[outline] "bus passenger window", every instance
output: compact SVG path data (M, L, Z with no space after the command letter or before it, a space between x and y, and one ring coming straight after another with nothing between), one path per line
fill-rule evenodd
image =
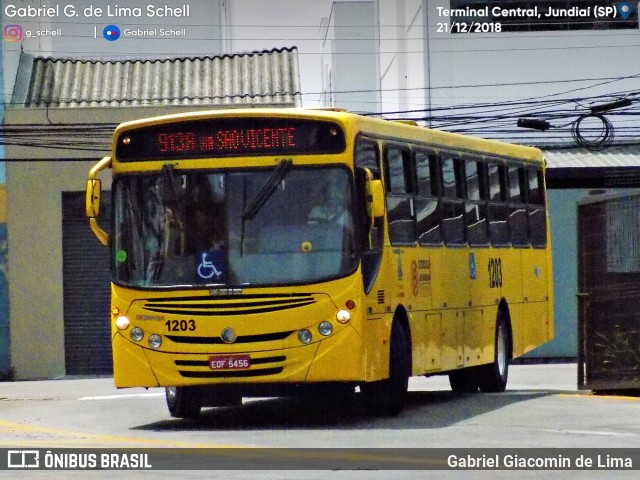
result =
M442 200L442 221L445 245L461 245L466 243L465 228L465 212L464 203L460 201L450 201Z
M413 205L412 198L407 196L389 196L387 200L387 206L389 222L389 236L392 244L414 244L416 240L415 225L413 211Z
M435 154L430 154L426 152L417 151L415 154L415 161L417 173L417 193L421 196L437 196L437 185L435 181L436 176L437 160Z
M504 183L504 168L494 162L487 165L487 173L489 192L488 214L489 220L489 239L492 246L507 246L510 242L508 224L508 210L506 202L506 191Z
M487 245L488 242L486 206L485 197L481 175L482 171L479 167L478 162L469 160L465 162L465 178L467 197L465 212L467 231L467 237L469 245L476 246L480 246Z
M453 158L444 158L442 162L442 173L443 191L443 195L448 198L460 198L459 191L459 187L456 180L457 179L456 170L455 172L456 163Z
M541 185L543 179L541 170L530 168L528 171L528 216L529 238L534 247L545 247L547 234L546 229L546 219L544 199L542 193Z
M524 173L523 169L516 167L508 167L508 174L510 198L509 227L512 246L523 247L529 246L527 219L527 211L526 206L523 202L524 198L524 193L521 188L522 186L522 177Z
M413 209L413 201L410 195L411 189L411 173L409 152L398 148L390 148L386 150L387 182L387 207L389 223L389 236L392 244L414 244L416 239Z
M445 245L461 245L466 243L465 226L465 209L462 195L463 189L460 183L460 172L456 170L460 167L460 162L456 159L445 156L442 161L442 183L444 196L441 200L442 216L442 225Z
M379 179L380 177L380 170L377 147L375 142L361 140L357 142L355 152L355 159L356 167L365 168L369 169L373 173L374 178Z
M417 194L414 201L417 237L420 245L441 245L443 241L441 230L441 211L438 207L437 190L437 158L435 154L421 151L415 152L415 161L417 172Z
M402 195L410 192L410 175L409 154L410 153L396 148L389 148L386 152L387 176L387 191L391 194L397 194Z
M438 207L438 200L434 198L430 198L416 197L415 202L416 218L417 234L420 245L441 245L443 241L441 230L441 213Z

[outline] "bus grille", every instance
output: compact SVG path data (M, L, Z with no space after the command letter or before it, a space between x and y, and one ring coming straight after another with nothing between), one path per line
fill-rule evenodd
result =
M270 295L248 295L211 297L197 296L147 300L144 305L145 310L160 313L195 316L220 316L260 314L296 308L302 307L316 303L316 301L311 294L272 294Z
M199 367L202 369L196 370L179 370L180 375L186 378L241 378L261 376L275 375L280 373L284 370L284 366L270 366L266 368L253 368L253 366L259 365L278 364L286 361L286 356L273 356L275 357L251 358L252 368L247 370L220 370L214 371L208 368L208 360L176 360L175 363L177 367Z
M293 333L295 331L287 331L283 332L279 332L263 334L240 336L233 342L234 344L243 343L249 343L271 341L283 340ZM190 336L170 335L165 335L165 337L176 343L189 344L205 344L209 345L216 344L225 344L221 337Z

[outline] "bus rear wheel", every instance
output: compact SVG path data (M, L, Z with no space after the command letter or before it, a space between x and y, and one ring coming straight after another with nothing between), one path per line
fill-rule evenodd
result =
M390 347L389 378L385 380L361 384L360 389L368 411L372 413L392 416L400 413L405 406L408 388L408 382L411 372L411 359L407 334L399 322L394 321L391 332Z
M494 357L494 362L479 368L477 380L479 388L483 392L501 392L505 391L508 379L508 375L510 356L510 342L509 329L505 315L499 310L496 322Z
M202 405L202 400L200 396L193 387L167 387L165 390L165 396L170 415L175 418L196 418L199 416Z

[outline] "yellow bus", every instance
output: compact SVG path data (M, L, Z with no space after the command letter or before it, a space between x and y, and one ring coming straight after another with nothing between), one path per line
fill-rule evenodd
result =
M87 187L87 212L92 230L111 251L112 301L111 319L114 380L116 387L165 387L169 412L174 417L197 417L202 407L239 404L244 396L274 396L307 392L357 392L374 411L392 415L404 408L410 376L448 375L453 391L504 391L510 362L553 337L551 259L542 152L537 149L430 130L407 122L384 120L333 109L236 109L165 116L124 123L115 130L111 153L91 170ZM98 224L101 190L98 173L110 167L112 171L110 234Z

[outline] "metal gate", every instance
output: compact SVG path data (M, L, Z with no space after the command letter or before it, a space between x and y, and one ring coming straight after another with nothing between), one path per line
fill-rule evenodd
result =
M595 390L640 389L640 192L634 191L621 194L592 195L578 203L578 387Z
M63 293L64 311L65 365L67 375L90 375L113 374L110 336L110 276L109 249L101 245L90 229L85 213L85 192L64 192L62 198ZM103 195L103 203L101 211L101 225L108 225L109 211L109 195Z

